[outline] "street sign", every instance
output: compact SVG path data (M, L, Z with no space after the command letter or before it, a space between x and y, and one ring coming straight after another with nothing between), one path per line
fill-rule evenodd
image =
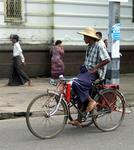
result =
M110 0L108 1L119 2L128 2L128 0Z
M114 41L120 40L120 23L116 23L118 24L114 24L112 27L112 40L116 40Z
M113 25L112 28L112 56L111 54L112 58L119 58L120 56L119 48L120 46L120 23L117 23Z

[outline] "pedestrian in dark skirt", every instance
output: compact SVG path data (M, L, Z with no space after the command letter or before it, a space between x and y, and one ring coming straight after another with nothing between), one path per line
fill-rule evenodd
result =
M10 70L9 80L8 85L11 86L15 86L24 85L27 81L29 87L30 86L31 86L32 81L30 79L28 75L24 72L23 68L25 64L25 59L23 55L21 47L19 43L19 36L17 35L13 35L11 36L10 37L11 42L12 40L13 46L13 51L12 64Z

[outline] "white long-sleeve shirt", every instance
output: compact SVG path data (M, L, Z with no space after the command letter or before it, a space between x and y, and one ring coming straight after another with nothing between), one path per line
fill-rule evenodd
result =
M13 57L20 56L21 58L21 60L24 64L25 60L25 59L23 55L21 47L19 43L20 42L16 42L15 44L14 42L13 53Z

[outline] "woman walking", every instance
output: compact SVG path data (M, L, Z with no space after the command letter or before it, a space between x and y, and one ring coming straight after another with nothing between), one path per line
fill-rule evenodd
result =
M13 52L12 63L10 73L8 85L10 86L14 86L23 85L27 82L29 87L30 86L31 86L32 81L30 79L26 73L24 72L23 67L25 64L25 59L23 55L21 47L19 43L19 36L17 35L11 35L13 36L9 39L12 41L13 45Z
M51 77L50 82L51 84L55 84L55 79L58 79L59 77L59 75L64 75L64 49L62 43L62 41L61 40L57 40L55 43L55 44L50 51L51 57Z

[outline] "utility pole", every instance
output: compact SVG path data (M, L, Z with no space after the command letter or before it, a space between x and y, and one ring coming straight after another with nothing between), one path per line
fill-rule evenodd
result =
M106 82L108 83L115 84L119 84L120 82L120 2L128 2L128 0L108 0L109 2L109 17L108 34L108 51L111 57L111 61L108 65L107 72L107 78Z
M120 78L120 55L119 51L120 47L119 42L120 44L120 28L117 29L119 29L117 33L117 39L116 39L116 29L115 29L117 25L119 28L120 20L120 2L116 2L116 0L115 1L113 0L114 1L109 0L109 17L108 34L108 50L111 57L111 62L108 64L107 75L108 76L107 83L115 84L119 84ZM115 28L113 27L114 25L115 27ZM114 34L113 36L113 32L114 32ZM115 30L115 31L112 31L114 30Z

